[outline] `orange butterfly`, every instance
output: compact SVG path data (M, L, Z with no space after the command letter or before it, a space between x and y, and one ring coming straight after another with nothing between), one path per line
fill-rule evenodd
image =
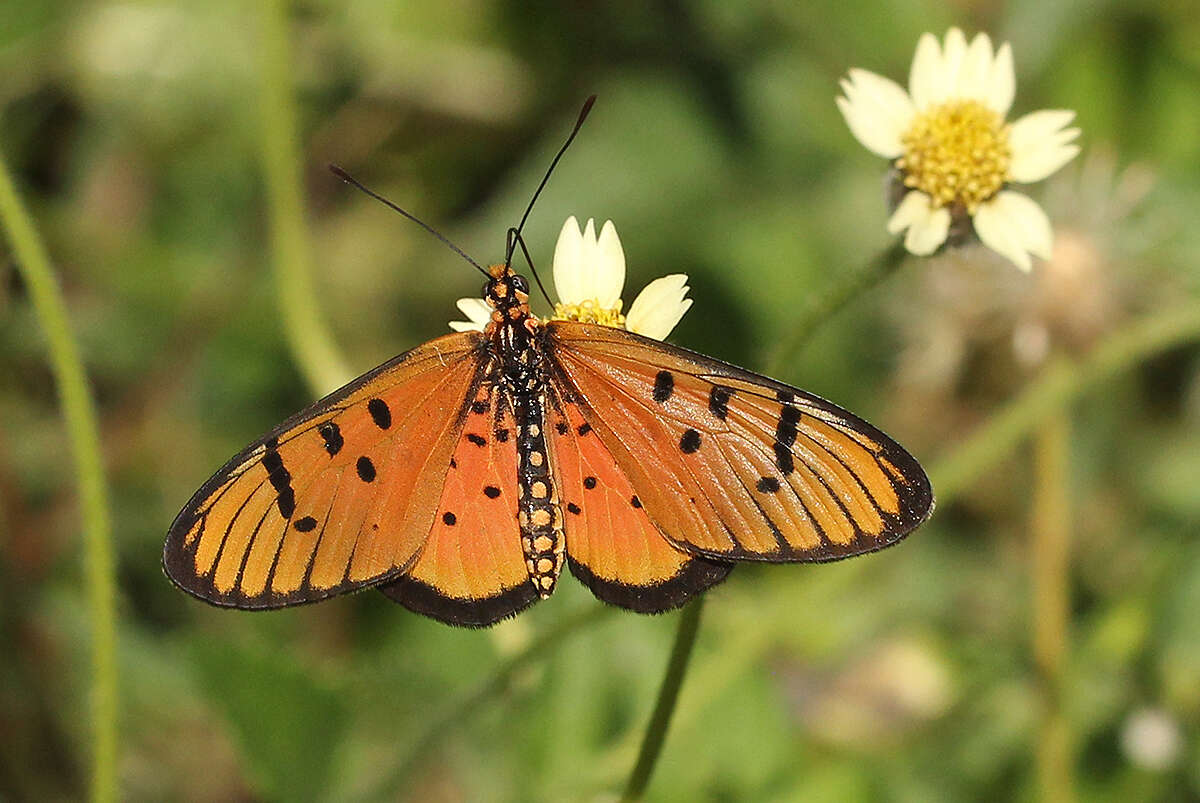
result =
M380 366L289 419L234 457L193 496L170 528L163 559L167 575L184 590L215 605L252 609L286 607L372 586L414 611L454 625L488 626L550 595L564 565L601 600L639 612L667 611L727 577L735 561L828 561L877 550L897 542L929 516L934 501L928 479L916 459L877 429L825 400L752 372L621 329L575 321L541 320L530 312L528 283L510 267L521 226L511 230L505 264L490 266L484 294L491 315L483 331L462 331L435 339Z

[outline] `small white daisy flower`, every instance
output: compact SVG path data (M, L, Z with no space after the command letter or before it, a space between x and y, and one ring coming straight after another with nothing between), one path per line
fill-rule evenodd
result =
M457 332L472 331L483 331L491 317L492 309L483 298L462 298L457 300L456 305L463 314L467 316L468 321L449 321L450 328Z
M1078 155L1078 128L1067 127L1074 117L1073 110L1044 110L1028 114L1011 124L1005 122L1016 90L1011 48L1006 42L994 53L989 36L979 33L969 45L960 29L951 28L942 46L929 32L920 37L911 68L908 93L890 79L856 68L840 83L844 94L836 100L854 136L868 149L892 161L906 192L886 225L891 234L905 233L905 246L912 254L931 255L950 237L952 223L969 221L980 241L1027 272L1032 267L1030 254L1046 259L1052 254L1053 235L1049 219L1035 201L1008 186L1041 181Z
M553 279L558 302L549 320L570 320L611 326L661 340L669 334L693 303L686 295L689 289L686 274L671 274L655 280L646 286L630 306L628 314L622 314L623 302L621 298L625 279L625 255L611 220L604 223L597 238L593 219L589 219L582 232L575 217L571 216L565 222L558 239L553 258ZM469 320L451 322L450 326L457 331L483 330L490 319L491 309L481 298L464 298L456 303Z
M582 232L575 217L571 216L565 222L557 242L553 262L554 286L559 299L552 319L582 321L617 327L662 341L669 334L693 303L688 297L687 275L671 274L655 280L645 287L630 307L627 315L622 315L622 294L625 278L625 256L612 221L606 221L597 239L593 220L589 218Z

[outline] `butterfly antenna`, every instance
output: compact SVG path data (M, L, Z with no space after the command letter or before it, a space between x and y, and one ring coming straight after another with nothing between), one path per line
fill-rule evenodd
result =
M506 245L506 250L511 254L515 244L519 244L521 250L526 260L532 274L537 284L548 304L553 307L554 303L546 290L534 265L526 245L521 234L515 227L511 227L508 231L508 241Z
M515 244L519 242L523 243L520 237L524 225L540 193L547 183L553 171L576 136L588 115L596 99L596 95L591 95L585 101L572 131L554 158L532 197L518 225L515 230L516 234L515 238L511 239L506 250L506 256L505 265L510 267Z
M368 188L358 181L337 165L329 164L329 169L335 176L397 212L420 226L490 279L491 275L483 267L447 238L427 224L391 201Z

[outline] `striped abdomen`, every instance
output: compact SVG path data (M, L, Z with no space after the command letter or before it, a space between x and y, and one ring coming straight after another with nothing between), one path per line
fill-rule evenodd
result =
M537 391L515 394L513 400L518 432L517 442L519 498L518 518L527 570L536 590L543 599L550 595L563 565L565 547L557 491L552 477L544 430L545 421L543 395Z

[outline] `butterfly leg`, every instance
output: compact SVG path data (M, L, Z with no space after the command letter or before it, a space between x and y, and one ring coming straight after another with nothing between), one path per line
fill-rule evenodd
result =
M558 494L550 468L544 429L545 421L544 396L540 393L517 393L513 399L518 430L517 444L518 460L519 506L518 521L521 533L523 550L530 579L539 595L544 599L551 594L564 562L565 545Z

